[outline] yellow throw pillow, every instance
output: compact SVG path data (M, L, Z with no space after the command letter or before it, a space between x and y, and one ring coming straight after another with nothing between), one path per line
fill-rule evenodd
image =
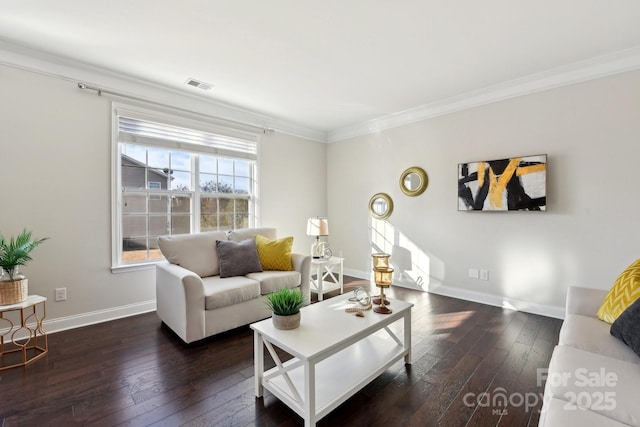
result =
M292 258L291 253L293 241L293 237L287 237L275 240L271 240L260 235L256 235L256 241L258 256L263 269L264 270L271 270L290 271L294 270L292 264Z
M608 323L613 323L622 312L626 310L634 301L640 297L640 257L622 272L606 296L600 308L597 313L598 318Z

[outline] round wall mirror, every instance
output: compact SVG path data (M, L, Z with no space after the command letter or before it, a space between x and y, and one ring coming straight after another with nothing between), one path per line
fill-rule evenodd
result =
M369 209L371 214L374 218L383 220L389 218L393 210L393 202L391 198L388 194L384 193L376 193L370 200L369 205Z
M428 183L428 178L426 173L421 167L410 167L403 172L400 178L400 187L404 194L414 197L420 195L426 190Z

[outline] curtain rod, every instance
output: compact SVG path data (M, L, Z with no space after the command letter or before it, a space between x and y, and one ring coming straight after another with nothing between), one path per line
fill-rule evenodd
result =
M262 133L270 135L275 133L275 129L271 128L266 128L228 119L212 117L205 114L196 112L162 103L141 98L96 87L90 86L84 83L80 82L77 85L79 89L95 91L101 97L102 93L137 101L154 104L160 106L183 111L191 114L195 114L210 118L212 118L237 125L249 127L261 130Z

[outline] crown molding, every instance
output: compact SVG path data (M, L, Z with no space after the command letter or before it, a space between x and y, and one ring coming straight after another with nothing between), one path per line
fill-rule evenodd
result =
M194 94L129 76L117 72L19 45L0 38L0 64L48 76L75 82L82 82L162 104L172 105L217 119L228 120L262 128L272 128L289 135L320 142L336 142L401 126L436 117L504 100L621 73L640 69L640 46L579 62L484 88L367 121L324 132L258 113L230 104L223 103L198 94Z
M440 116L447 114L517 97L621 73L640 69L640 46L583 61L484 88L432 103L423 105L400 112L330 131L327 136L327 142L335 142L385 130Z
M151 82L89 64L19 45L0 39L0 64L11 67L69 81L86 83L133 97L147 100L152 103L159 103L190 111L217 119L243 123L250 126L276 130L293 136L326 143L327 133L290 122L258 113L230 104L223 103L201 95L193 94L167 86Z

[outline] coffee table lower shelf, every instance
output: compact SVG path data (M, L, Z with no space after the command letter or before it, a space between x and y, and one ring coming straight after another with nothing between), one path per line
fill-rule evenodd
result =
M405 347L397 344L393 341L373 335L365 338L354 344L328 357L315 365L315 373L310 376L315 379L315 392L310 394L315 396L315 419L319 420L341 404L385 371L391 366L406 356L409 350ZM262 385L279 399L306 420L304 402L298 401L281 370L276 367L264 373ZM300 396L305 396L305 377L304 366L296 358L283 363L283 367ZM290 370L288 368L298 365Z

